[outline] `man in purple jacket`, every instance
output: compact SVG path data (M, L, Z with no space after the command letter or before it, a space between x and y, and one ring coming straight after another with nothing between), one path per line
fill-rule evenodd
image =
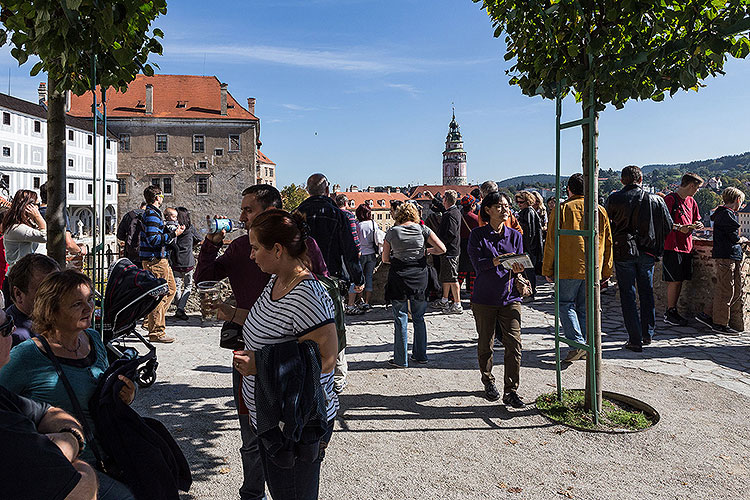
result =
M238 308L251 309L270 279L270 275L263 272L250 257L251 249L249 239L245 234L233 240L222 255L218 255L226 233L223 229L221 232L206 235L200 251L194 278L196 283L204 281L218 281L228 277ZM239 491L241 500L265 499L265 489L264 476L258 448L257 438L252 428L247 414L239 414L242 443L240 450L244 475L243 484ZM275 187L264 184L249 186L242 193L240 220L248 230L256 216L269 209L282 208L282 197ZM308 257L316 274L328 275L320 250L313 239L309 237L307 241L308 249ZM238 413L240 409L238 396L242 383L242 375L233 366L233 393Z

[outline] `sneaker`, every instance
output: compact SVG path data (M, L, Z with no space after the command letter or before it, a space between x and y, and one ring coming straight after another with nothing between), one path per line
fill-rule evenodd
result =
M492 402L496 401L500 398L500 394L495 384L494 383L490 383L485 386L485 399Z
M643 346L650 345L652 342L652 338L648 337L642 339L642 344Z
M720 325L716 324L712 324L712 332L727 335L731 335L733 336L740 335L740 332L728 326Z
M695 320L701 323L710 328L713 328L713 321L712 317L703 312L699 312L695 317Z
M364 313L358 306L354 305L347 305L345 308L345 314L348 315L360 315Z
M566 358L562 362L571 362L583 359L586 359L587 353L584 349L573 349L568 352Z
M388 360L388 364L389 364L394 367L401 368L407 368L407 365L403 365L397 364L393 358L392 358Z
M643 351L642 346L641 346L628 342L622 346L624 347L622 348L635 352L641 352Z
M363 303L359 306L361 310L366 312L371 310L372 308L372 306L368 303Z
M423 365L428 363L428 361L427 359L421 360L416 359L412 356L411 355L410 359L412 362Z
M174 317L181 320L188 320L189 318L185 311L183 310L178 309L175 314Z
M675 326L687 326L687 319L686 319L680 315L676 308L672 308L667 310L664 316L664 322L670 325Z
M503 404L511 406L514 408L524 408L525 404L515 391L510 391L503 396Z
M176 340L175 339L174 337L170 337L165 334L162 334L158 336L153 335L149 335L149 341L152 343L172 343Z
M463 311L463 306L459 303L450 303L452 304L446 307L442 310L443 315L444 314L463 314L464 310Z
M451 301L447 299L443 299L441 298L431 303L431 307L439 309L443 309L450 306L451 305Z

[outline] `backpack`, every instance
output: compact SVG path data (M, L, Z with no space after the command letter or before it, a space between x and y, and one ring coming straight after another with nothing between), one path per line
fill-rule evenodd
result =
M125 256L135 263L140 262L140 233L146 229L142 218L143 212L134 210L125 215L118 228L117 233L117 238L125 242L125 248L124 250Z
M315 277L327 292L332 300L334 307L334 317L338 340L338 352L340 353L346 346L346 335L345 312L343 302L343 296L340 289L340 279L333 277L329 277L315 274Z

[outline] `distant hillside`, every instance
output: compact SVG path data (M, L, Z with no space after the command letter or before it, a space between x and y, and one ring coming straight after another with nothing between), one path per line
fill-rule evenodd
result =
M524 182L527 185L533 185L537 183L546 184L555 184L557 178L552 174L535 174L533 175L527 175L514 177L497 182L499 187L506 187L517 186Z
M662 169L677 168L682 171L690 171L705 168L712 172L716 172L732 170L746 171L750 171L750 151L737 155L724 156L716 159L700 160L682 164L658 164L646 165L641 168L644 173L648 173L658 169Z

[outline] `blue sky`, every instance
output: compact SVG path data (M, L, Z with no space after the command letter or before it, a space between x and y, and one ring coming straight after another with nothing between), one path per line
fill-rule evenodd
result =
M483 11L470 0L269 0L214 1L172 0L168 14L154 24L165 31L164 56L155 58L161 73L217 75L241 104L249 97L257 97L256 113L261 119L262 151L277 163L278 186L304 182L308 174L320 170L341 186L395 185L441 182L441 156L454 102L467 153L470 182L554 171L554 103L524 96L506 81L503 41L493 38L491 23ZM708 86L699 92L682 93L661 103L629 102L623 110L607 109L600 117L599 165L605 168L636 164L685 162L747 151L750 133L748 116L750 61L729 60L726 76L707 81ZM27 77L33 61L19 68L5 47L0 50L0 91L6 92L9 72L12 95L34 101L39 80ZM563 172L569 174L580 168L580 132L567 131L563 147ZM580 108L572 101L565 104L566 119L580 117Z

